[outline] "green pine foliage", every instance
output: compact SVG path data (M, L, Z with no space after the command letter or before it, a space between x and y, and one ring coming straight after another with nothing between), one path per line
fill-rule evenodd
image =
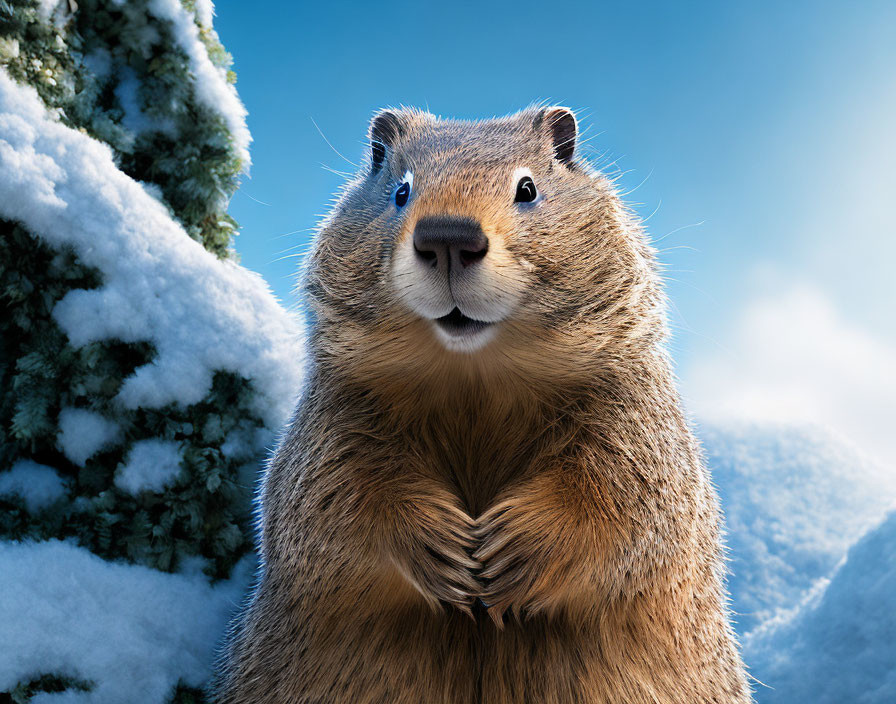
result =
M197 404L156 409L124 409L114 401L123 381L136 367L152 361L153 349L149 343L125 344L113 339L73 348L50 315L55 304L72 288L92 288L100 284L100 273L83 268L71 252L54 252L19 226L0 220L0 389L0 467L8 468L18 459L26 458L54 468L67 479L68 500L32 515L15 495L0 496L0 536L6 539L72 537L101 557L126 559L166 571L175 570L185 557L205 557L210 576L225 577L249 547L250 513L249 487L240 480L240 469L254 457L225 455L221 448L228 437L248 437L263 424L252 411L252 385L232 374L217 372L209 395ZM114 486L114 474L135 442L151 438L175 441L183 448L183 469L177 481L163 493L144 492L135 497ZM64 407L83 408L114 420L122 430L120 441L101 450L80 467L71 462L57 445L58 415Z
M83 265L73 251L53 249L19 224L0 219L0 473L24 458L54 468L65 481L65 497L32 513L17 495L0 495L0 540L68 538L106 559L124 560L171 572L199 557L210 578L227 578L236 562L250 550L252 482L260 460L254 447L263 423L253 405L255 393L247 380L224 370L215 373L210 391L198 404L126 409L115 398L127 376L156 356L151 342L128 343L110 338L75 349L52 317L53 308L70 290L102 287L103 273ZM0 64L15 80L34 86L48 107L58 109L61 121L110 145L123 172L149 185L189 234L219 257L229 257L236 224L225 212L243 164L223 117L198 101L187 58L174 40L172 27L148 13L146 0L63 2L51 16L43 16L35 0L0 0ZM135 443L149 438L177 442L183 457L180 474L164 491L132 494L115 487L114 476ZM121 429L117 438L79 466L66 457L60 442L59 415L62 408L86 409L113 421ZM0 695L0 702L26 702L36 693L88 688L92 685L47 672ZM227 67L230 59L210 27L200 27L200 35L214 64ZM171 702L203 702L202 692L180 685Z

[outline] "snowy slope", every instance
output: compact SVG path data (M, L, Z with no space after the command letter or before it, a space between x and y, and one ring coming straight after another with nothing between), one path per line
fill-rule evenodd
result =
M891 704L896 701L896 511L850 549L845 562L826 585L822 583L815 597L794 613L772 621L760 628L744 641L745 654L755 676L768 687L758 688L757 699L762 704Z
M724 510L730 561L729 587L738 631L744 635L780 610L795 607L819 579L830 576L849 548L896 503L896 472L887 471L828 430L818 427L744 423L721 426L704 425L698 429Z

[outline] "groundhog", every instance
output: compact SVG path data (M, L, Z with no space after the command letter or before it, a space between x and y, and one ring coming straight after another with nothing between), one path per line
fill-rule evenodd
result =
M476 122L445 120L415 109L384 110L371 121L369 158L320 227L303 276L309 319L309 366L299 407L263 479L260 500L260 577L247 604L234 623L212 687L213 700L229 704L530 704L745 703L752 699L727 613L717 499L679 401L667 352L664 300L654 254L633 212L623 204L612 182L578 156L576 116L566 108L540 106L507 117Z

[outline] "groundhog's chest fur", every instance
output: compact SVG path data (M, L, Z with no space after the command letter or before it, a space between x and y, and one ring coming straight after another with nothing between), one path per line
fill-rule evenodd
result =
M370 165L347 188L320 232L304 278L312 320L309 372L299 408L265 476L261 497L263 570L248 605L236 620L214 684L215 701L380 704L748 703L749 691L725 607L717 503L680 405L663 346L665 313L651 248L608 182L575 158L576 120L564 108L541 108L481 124L444 121L416 111L383 112L372 121Z

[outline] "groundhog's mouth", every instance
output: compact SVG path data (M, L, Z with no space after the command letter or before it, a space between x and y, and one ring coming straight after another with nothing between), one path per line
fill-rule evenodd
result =
M492 323L473 319L463 314L458 307L456 307L448 314L434 320L442 330L453 336L460 336L473 334L489 327Z

